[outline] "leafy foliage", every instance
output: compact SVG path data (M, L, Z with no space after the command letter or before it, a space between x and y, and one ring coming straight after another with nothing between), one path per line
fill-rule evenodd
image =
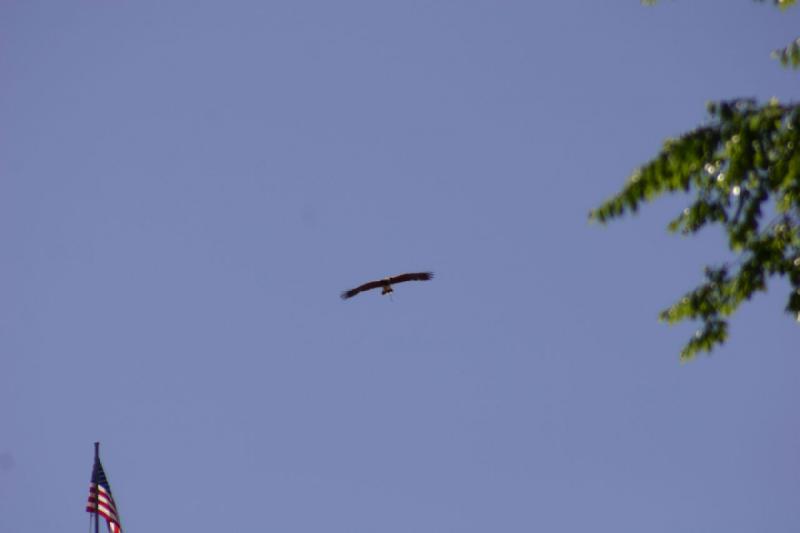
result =
M800 68L800 38L781 49L774 50L772 56L780 61L783 66L789 66L793 68ZM796 4L796 0L771 0L772 4L782 9L786 9ZM642 4L651 6L656 4L659 0L641 0ZM756 2L763 3L768 0L755 0Z
M762 106L753 100L742 99L709 104L710 122L676 139L667 140L657 157L633 173L622 191L591 212L590 219L603 224L628 212L636 212L641 204L666 193L683 192L695 194L694 201L669 224L668 230L686 235L692 234L709 225L719 224L726 230L729 248L738 256L734 261L705 268L705 281L659 315L662 320L672 324L685 320L698 320L703 324L682 349L681 359L689 359L702 351L709 352L728 338L728 317L756 292L766 290L767 279L775 276L788 278L790 289L785 310L800 319L800 108L798 104L782 105L774 100ZM782 50L773 53L785 66L800 67L800 38ZM769 2L782 9L795 5L797 0L754 0L761 3ZM658 0L641 0L643 4L654 5Z
M633 174L621 192L590 213L590 218L603 224L628 212L636 212L641 204L663 194L682 191L696 193L695 200L668 225L669 231L692 235L707 225L720 224L726 230L729 248L739 255L736 261L705 269L705 282L660 314L662 320L672 324L687 319L702 321L702 326L684 347L681 357L687 359L726 340L728 332L727 318L756 292L765 290L768 277L786 276L792 286L785 309L800 318L800 148L800 106L782 105L775 101L760 106L751 100L736 100L709 104L710 122L676 139L667 140L658 156ZM771 220L765 223L765 211L771 212Z
M779 59L783 66L791 66L792 68L796 68L800 67L800 38L798 38L785 48L773 51L773 57Z

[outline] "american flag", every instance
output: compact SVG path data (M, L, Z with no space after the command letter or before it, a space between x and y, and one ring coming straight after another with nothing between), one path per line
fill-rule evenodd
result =
M116 506L113 499L109 483L98 456L96 455L91 479L90 490L86 511L90 513L96 513L106 519L108 527L110 533L122 533Z

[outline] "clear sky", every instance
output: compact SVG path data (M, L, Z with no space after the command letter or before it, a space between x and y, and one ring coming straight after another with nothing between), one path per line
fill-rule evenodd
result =
M0 531L7 533L89 531L85 505L96 439L128 533L249 531L293 533L662 532L800 532L800 328L784 311L788 285L775 282L734 317L730 342L711 356L681 366L677 354L694 327L661 325L657 313L701 280L703 263L729 259L717 229L688 240L666 234L665 225L688 198L668 199L606 228L587 223L588 211L620 188L631 171L657 153L662 141L702 123L708 100L742 96L788 100L797 95L798 73L782 69L768 54L798 36L800 13L742 0L665 1L654 9L629 1L73 1L3 1L0 11ZM416 269L436 271L433 282L399 285L392 299L373 292L342 302L339 292L369 279Z

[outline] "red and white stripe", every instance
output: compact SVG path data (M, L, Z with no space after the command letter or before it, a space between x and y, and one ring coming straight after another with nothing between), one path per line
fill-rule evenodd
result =
M108 491L101 485L91 484L89 498L86 510L91 513L95 512L106 519L110 533L122 533L121 527L113 499Z

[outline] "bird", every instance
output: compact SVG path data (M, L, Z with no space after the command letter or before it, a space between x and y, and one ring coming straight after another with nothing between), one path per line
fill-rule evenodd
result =
M348 299L356 295L361 292L366 291L380 287L382 288L382 296L394 292L392 285L395 284L408 281L426 281L432 279L434 276L433 272L419 272L417 273L405 273L365 283L355 288L342 292L341 299Z

